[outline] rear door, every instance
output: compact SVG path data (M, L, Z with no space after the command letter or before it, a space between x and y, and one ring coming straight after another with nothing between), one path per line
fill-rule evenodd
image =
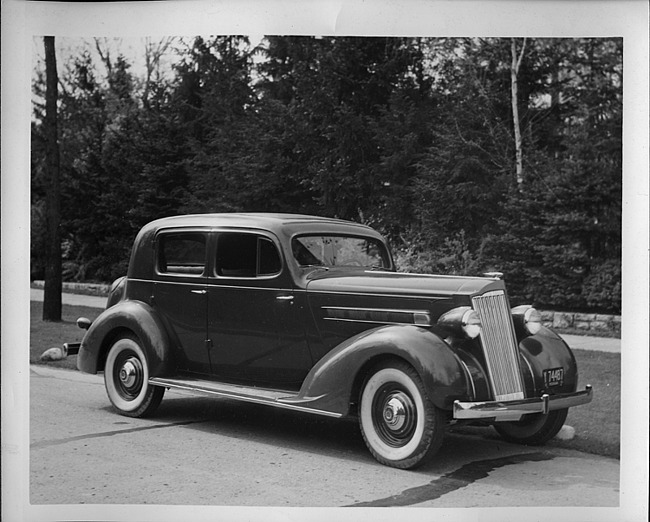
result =
M156 281L154 287L153 306L164 318L173 337L174 354L179 370L201 374L210 374L209 352L206 344L207 324L207 255L208 235L207 231L196 230L162 231L156 239Z

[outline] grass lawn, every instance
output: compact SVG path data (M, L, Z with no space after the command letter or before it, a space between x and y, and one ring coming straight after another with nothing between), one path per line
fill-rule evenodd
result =
M587 383L594 386L594 400L589 404L570 409L567 424L575 428L575 437L570 441L552 440L548 445L579 450L620 459L620 420L621 360L620 354L581 350L574 350L579 370L579 386L581 390ZM84 316L92 320L100 314L100 309L63 305L63 321L59 323L42 322L42 303L31 301L30 348L30 363L40 364L76 370L76 355L60 361L41 363L39 359L41 354L50 347L61 346L65 342L80 342L84 332L75 325L77 317ZM478 431L489 437L499 437L491 428L458 428L458 430Z
M31 301L30 306L30 364L46 364L53 367L72 369L76 370L76 362L77 356L71 356L63 360L41 363L40 356L46 350L53 347L62 347L65 342L81 342L85 331L77 327L76 320L80 317L86 317L93 320L101 313L102 309L63 305L61 323L42 321L42 302Z
M570 409L566 423L576 429L575 439L568 441L553 440L551 444L557 446L578 449L582 451L613 457L620 458L621 364L621 358L620 354L581 350L574 350L574 354L577 360L579 372L579 387L583 388L587 384L592 384L594 388L594 398L591 403Z

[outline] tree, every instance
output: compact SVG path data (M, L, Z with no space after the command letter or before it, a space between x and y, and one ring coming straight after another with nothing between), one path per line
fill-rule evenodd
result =
M44 40L46 67L46 110L44 124L47 186L45 210L47 235L43 313L43 321L60 321L62 310L62 280L61 235L60 229L61 215L60 155L59 157L57 108L58 96L58 80L54 36L45 36Z
M434 107L430 121L431 138L427 148L422 152L411 187L416 223L415 238L421 238L420 250L437 252L442 248L441 257L448 257L445 244L461 241L472 251L477 252L482 238L495 227L510 184L514 183L512 172L513 147L509 79L509 49L503 41L474 39L433 40L432 74L436 79L432 87Z
M133 239L139 228L150 220L177 212L186 178L182 169L184 137L169 103L170 93L164 81L158 81L155 88L150 88L145 106L129 62L119 53L114 56L98 44L106 74L98 73L91 53L83 53L71 62L63 79L61 132L64 137L62 152L62 170L65 181L64 194L64 275L67 279L110 281L124 273Z
M529 86L530 95L526 116L529 145L526 157L526 191L512 191L498 221L482 244L484 261L500 267L507 275L510 295L516 299L534 301L540 306L613 312L620 312L620 282L622 174L622 43L619 39L574 39L570 40L531 40L527 63L538 71L525 70L528 80L535 79Z
M519 102L518 97L518 77L525 50L526 40L524 37L520 51L517 51L516 38L511 38L511 54L512 58L511 65L511 97L513 125L515 142L516 164L516 178L518 186L521 187L523 180L523 162L522 139L520 126L519 111L518 106Z
M144 86L142 96L142 103L146 109L150 109L150 98L153 92L165 86L161 72L161 60L169 50L175 38L167 38L154 42L151 38L147 38L145 42L145 58L146 76L144 80ZM154 98L159 99L154 92Z
M251 82L252 52L247 37L231 36L220 36L209 39L195 38L187 50L185 58L177 67L177 76L173 98L177 108L178 120L185 130L188 156L185 166L188 174L188 187L181 209L186 212L260 210L259 205L269 194L268 186L261 170L259 149L262 138L255 108L257 100Z
M294 174L298 176L307 196L313 200L320 213L365 221L376 218L387 195L385 188L392 178L378 171L383 160L381 146L392 142L387 134L388 128L379 122L383 119L391 120L391 104L395 108L403 106L398 93L416 90L418 51L413 40L401 38L356 38L270 37L266 50L266 58L260 67L263 78L260 87L263 98L273 98L286 108L293 132L286 134ZM398 154L391 155L395 161Z
M478 273L490 269L507 271L511 296L556 306L564 298L572 307L615 310L620 304L621 131L622 40L618 39L525 39L469 38L398 38L268 37L254 49L244 36L193 38L186 47L173 45L179 59L170 72L159 69L170 40L146 44L144 77L137 78L128 61L103 39L65 64L60 82L59 119L62 189L62 227L65 278L108 281L123 273L133 237L141 225L163 215L212 211L278 211L320 214L359 220L382 230L411 268L460 273ZM32 206L34 227L45 221L44 204L49 191L43 106L36 102L32 127ZM32 250L38 262L38 245L44 236L34 229ZM43 98L45 80L34 82L36 99ZM106 73L98 74L92 58L98 52Z

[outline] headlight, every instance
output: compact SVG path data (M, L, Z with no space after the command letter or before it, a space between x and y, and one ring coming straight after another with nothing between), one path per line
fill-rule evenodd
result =
M542 328L542 318L540 312L528 305L522 305L512 309L513 318L516 324L524 329L526 333L533 335L537 334Z
M481 331L481 321L476 311L469 307L459 307L449 311L441 316L438 321L438 325L452 334L457 335L463 335L471 339L477 338Z

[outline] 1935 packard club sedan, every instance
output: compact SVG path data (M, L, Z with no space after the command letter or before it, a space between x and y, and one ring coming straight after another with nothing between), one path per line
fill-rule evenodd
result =
M119 413L131 417L151 415L158 406L166 389L176 388L336 418L356 416L369 451L382 464L405 469L423 464L438 452L447 425L460 422L490 424L508 441L540 445L556 435L567 417L567 408L592 401L591 386L577 392L578 371L571 350L557 334L542 325L539 312L527 305L511 309L503 280L496 273L480 277L407 274L397 272L386 242L379 233L366 226L342 220L299 215L250 213L191 215L164 218L148 224L136 235L127 274L113 283L105 310L92 322L80 317L79 326L87 329L78 351L78 369L90 373L103 372L108 399Z

